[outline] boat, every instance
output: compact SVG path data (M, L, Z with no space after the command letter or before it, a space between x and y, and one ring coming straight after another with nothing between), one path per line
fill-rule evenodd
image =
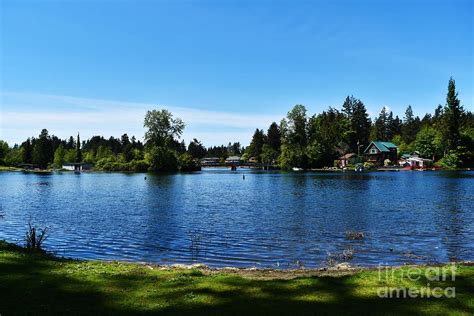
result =
M294 167L291 169L294 171L302 171L303 169L302 168Z

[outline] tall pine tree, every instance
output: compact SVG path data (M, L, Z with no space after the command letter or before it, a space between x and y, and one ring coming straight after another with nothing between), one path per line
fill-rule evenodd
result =
M82 162L83 158L82 153L80 139L79 132L77 136L77 137L75 153L75 162L79 163Z
M463 112L463 108L460 104L456 90L455 85L455 80L451 77L448 84L448 90L446 104L444 113L445 113L445 124L446 129L445 134L447 137L448 150L455 150L459 144L460 138L460 134L459 129Z

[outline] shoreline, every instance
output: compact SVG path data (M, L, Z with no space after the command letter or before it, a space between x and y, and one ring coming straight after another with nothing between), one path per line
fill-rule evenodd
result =
M416 169L410 170L399 168L384 168L365 170L362 172L358 172L353 170L333 169L326 168L310 169L298 171L276 169L266 170L255 168L249 168L243 167L236 170L252 170L273 173L271 172L292 173L296 174L315 173L353 173L360 174L378 172L395 172L418 171L432 171L450 172L459 171L466 172L473 171L473 168L442 169L438 169L434 170L430 168L428 169ZM202 171L206 169L210 170L217 169L225 169L230 171L230 168L222 167L203 167L203 170L195 171L158 172L144 171L133 171L125 170L121 171L117 170L113 171L95 170L81 171L81 173L116 173L139 174L190 174ZM36 174L61 173L75 173L71 170L55 169L30 170L13 167L0 166L0 172L19 172Z
M132 261L108 259L82 259L64 256L60 256L51 251L45 250L38 252L31 251L17 244L9 242L4 240L0 240L0 253L3 251L18 251L22 253L36 255L50 259L68 262L81 263L119 264L124 265L145 267L151 270L168 271L183 271L198 270L206 275L213 275L221 273L235 275L243 277L255 278L272 280L273 279L291 279L301 277L313 277L332 276L351 275L362 272L372 272L391 269L422 268L441 267L453 265L460 266L474 266L474 260L468 260L432 263L422 263L416 264L410 263L394 265L380 264L376 266L352 265L348 262L341 262L332 266L320 267L281 268L281 269L266 267L239 267L235 266L213 267L202 263L184 264L180 263L164 264L142 261Z

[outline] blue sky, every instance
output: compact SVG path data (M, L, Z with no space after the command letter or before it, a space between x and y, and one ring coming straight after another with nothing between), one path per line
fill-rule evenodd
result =
M83 139L93 135L118 136L126 132L130 135L143 136L142 120L146 109L167 108L187 122L184 138L187 142L193 137L201 139L207 146L236 141L247 145L255 128L267 128L271 121L281 119L294 104L304 104L311 114L320 112L330 106L340 108L346 95L352 94L364 102L373 116L385 105L402 117L407 104L411 104L418 115L433 111L437 104L444 104L449 76L455 77L460 98L465 108L473 110L473 48L474 8L471 1L402 1L181 1L21 1L1 0L0 5L1 16L0 103L0 138L13 143L38 134L43 127L63 139L80 131Z

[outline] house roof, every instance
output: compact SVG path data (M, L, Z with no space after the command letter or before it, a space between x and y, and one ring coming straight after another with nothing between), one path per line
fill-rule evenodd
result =
M341 160L344 159L348 159L354 156L356 156L356 154L354 153L348 153L338 158Z
M407 160L412 161L422 161L431 162L434 160L425 158L417 157L412 157Z
M227 161L232 160L240 160L240 157L238 156L231 156L226 159Z
M382 152L390 152L390 149L397 148L397 146L391 142L377 141L372 141L369 145L364 152L367 152L368 150L371 146L373 144Z

